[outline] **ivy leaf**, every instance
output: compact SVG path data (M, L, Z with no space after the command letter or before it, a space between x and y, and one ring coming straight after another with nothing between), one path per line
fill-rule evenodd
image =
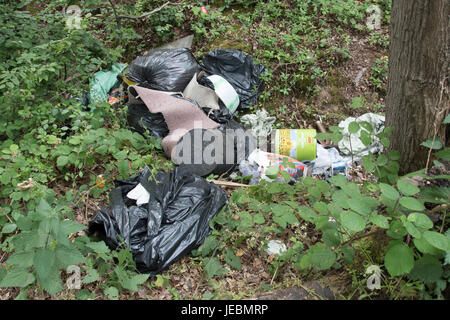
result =
M341 222L343 226L344 227L349 230L357 232L361 231L365 228L366 224L366 220L356 213L352 211L343 211L341 214Z
M15 268L13 269L8 271L8 272L5 276L0 283L0 287L25 287L29 285L30 284L34 283L35 279L34 275L27 270L28 269L19 268Z
M411 183L402 179L397 182L397 187L400 192L404 195L407 196L411 196L416 194L420 192L420 189Z
M414 266L414 259L413 252L410 247L403 244L396 244L389 248L386 253L384 261L385 266L387 270L391 276L399 276L410 272Z

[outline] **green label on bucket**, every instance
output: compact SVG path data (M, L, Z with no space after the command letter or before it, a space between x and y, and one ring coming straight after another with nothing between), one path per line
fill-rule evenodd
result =
M316 135L316 130L312 129L279 129L275 131L275 153L292 157L299 161L309 160L312 161L316 159L317 148Z

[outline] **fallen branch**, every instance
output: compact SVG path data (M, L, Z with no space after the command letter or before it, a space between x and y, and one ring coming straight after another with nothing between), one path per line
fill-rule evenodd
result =
M169 2L169 1L165 3L160 7L155 9L149 12L147 12L137 16L129 15L117 15L118 18L133 19L141 19L160 11L167 6L170 5L176 6L177 5L183 5L186 3L177 3Z

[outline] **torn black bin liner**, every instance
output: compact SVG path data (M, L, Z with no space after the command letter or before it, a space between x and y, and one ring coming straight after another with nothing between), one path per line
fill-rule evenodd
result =
M200 66L191 51L186 48L180 49L157 49L149 51L145 56L139 56L129 64L126 76L129 80L134 81L139 86L161 91L178 92L182 92L190 82L193 76L201 70Z
M139 271L153 276L159 273L168 266L202 244L210 232L209 221L219 213L227 202L227 196L219 187L197 176L183 174L176 169L168 173L160 171L148 182L151 173L149 169L145 168L137 175L125 181L115 181L116 188L110 192L110 206L98 211L90 222L88 231L89 235L98 234L107 244L112 249L116 249L121 243L119 236L123 239L125 243L130 249ZM127 193L136 187L140 183L150 193L149 203L136 207L136 201L127 198Z
M263 89L263 81L260 76L266 71L264 65L255 63L252 57L241 51L233 49L218 49L210 52L203 56L201 64L204 70L210 75L219 75L226 79L231 84L238 94L240 101L239 107L244 108L256 104L257 100ZM201 77L198 81L202 85L214 88L209 80L205 77Z
M150 136L157 138L163 138L169 134L169 130L165 121L164 116L160 113L151 113L145 104L128 104L127 119L128 125L135 131L145 136L146 129L148 130Z

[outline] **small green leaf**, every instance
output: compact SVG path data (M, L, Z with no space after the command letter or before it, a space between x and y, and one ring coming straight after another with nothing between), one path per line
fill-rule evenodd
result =
M414 224L408 221L405 221L404 224L404 226L409 234L414 237L417 238L421 238L422 236L420 232L414 225Z
M276 179L278 177L280 170L281 169L277 166L270 166L266 168L265 174L268 178L272 179Z
M440 151L435 153L436 156L444 160L445 161L450 161L450 148L444 148L444 149Z
M33 263L36 271L39 278L39 280L48 278L49 277L54 265L55 265L56 260L56 256L55 252L52 251L47 249L39 249L34 256L34 258Z
M442 234L432 231L425 231L423 235L424 239L434 247L444 251L450 251L450 239Z
M225 253L224 258L227 263L234 268L238 270L241 270L241 262L240 258L236 256L230 248L227 248Z
M98 253L109 253L110 251L110 250L103 241L98 241L100 242L91 242L85 245L90 248L95 252Z
M377 214L373 214L369 217L369 221L381 228L388 229L389 227L389 218L385 216Z
M428 284L434 283L442 277L443 271L440 261L433 257L427 255L422 257L416 261L414 266L408 276L411 279L416 281L419 280Z
M118 300L119 298L119 292L117 288L111 286L104 290L104 294L108 297L109 300Z
M344 227L349 230L357 232L364 230L366 223L365 219L356 213L351 211L343 211L341 214L341 222L343 226Z
M433 223L430 218L426 215L421 213L412 213L410 214L409 214L407 219L418 227L424 229L429 229L433 227Z
M416 194L420 192L420 189L411 183L402 179L397 182L397 187L400 192L404 195L407 196L411 196Z
M67 165L68 161L69 161L69 157L67 156L59 156L57 159L57 164L58 168L62 168Z
M429 149L438 150L442 148L443 146L441 142L439 137L434 138L436 139L430 138L426 141L422 143L421 142L421 146L423 146Z
M46 200L42 199L41 198L38 206L36 209L36 213L44 217L45 217L49 216L52 212L52 209Z
M410 247L403 244L396 244L388 249L385 256L384 263L385 261L385 266L387 270L391 276L398 276L409 273L412 269L414 265L414 259L413 252Z
M8 272L5 276L0 283L0 287L25 287L29 285L30 284L34 283L35 279L34 275L31 273L26 269L19 268L15 268L13 269L8 271Z
M6 224L5 224L2 230L2 233L7 234L5 233L10 233L16 230L17 226L17 225L12 223L8 223Z
M86 276L83 278L81 282L84 284L86 284L98 281L99 277L99 274L96 269L88 269Z
M348 129L349 133L354 134L356 134L360 129L360 125L355 121L351 122L350 123Z
M220 262L217 258L213 257L212 257L208 259L204 259L205 265L205 269L207 273L209 279L210 279L215 276L220 276L226 274L228 271L224 268L222 266Z
M310 262L319 270L324 270L328 269L333 265L336 260L336 254L330 249L325 247L325 245L321 243L317 243L317 244L313 246L308 250L308 254L310 254Z
M394 201L398 199L400 196L400 195L396 189L389 185L388 184L380 183L380 188L383 195L387 198Z
M421 211L425 210L425 208L422 202L415 198L409 197L402 197L399 202L400 205L405 208L414 211Z

